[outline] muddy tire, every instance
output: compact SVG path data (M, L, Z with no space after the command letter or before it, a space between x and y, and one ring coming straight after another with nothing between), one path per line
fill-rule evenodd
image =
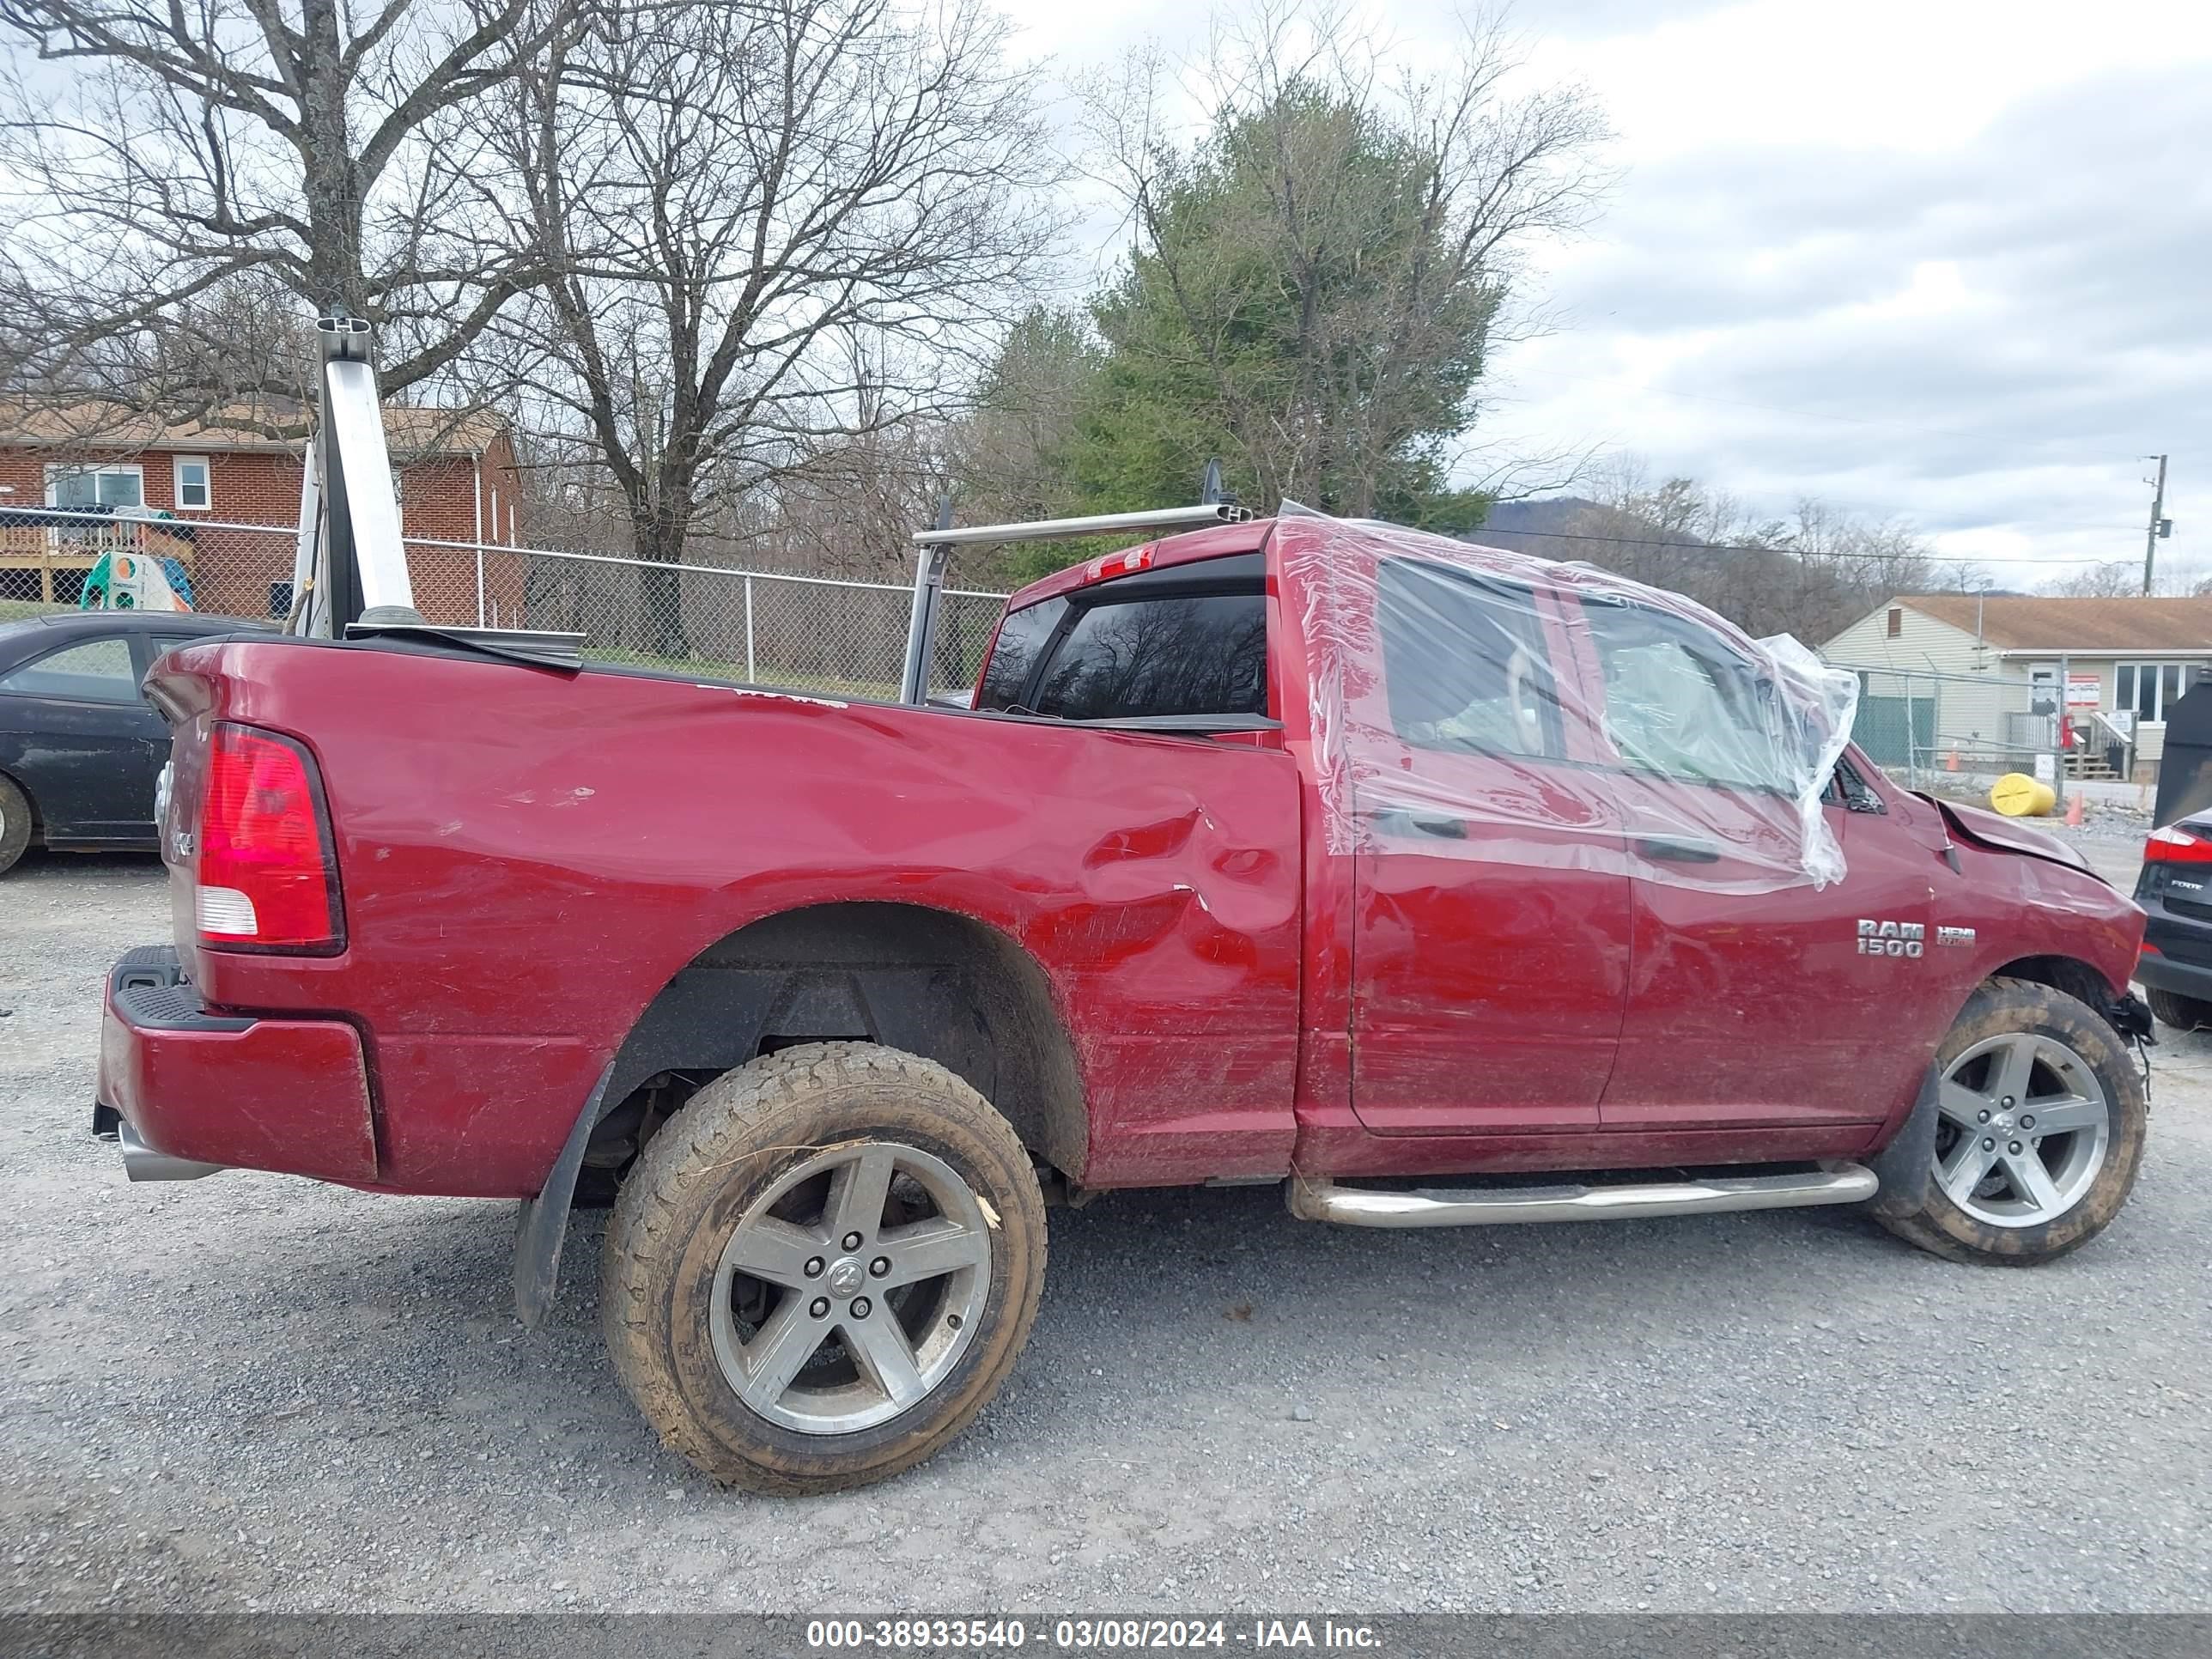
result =
M2146 988L2146 999L2154 1015L2159 1021L2182 1031L2193 1031L2212 1025L2212 1003L2155 988Z
M938 1064L871 1043L810 1043L758 1060L706 1085L649 1142L626 1179L607 1231L602 1273L603 1325L617 1375L665 1443L717 1480L762 1492L804 1495L882 1480L925 1460L966 1427L1000 1387L1029 1335L1041 1296L1047 1254L1043 1203L1031 1162L1006 1121L967 1084Z
M31 842L33 828L33 810L27 796L12 779L0 774L0 874L3 874L18 862Z
M1889 1231L1923 1249L1963 1262L2024 1267L2052 1260L2081 1246L2112 1222L2135 1184L2147 1133L2147 1100L2135 1058L2112 1029L2085 1003L2045 985L1996 979L1978 988L1937 1050L1942 1085L1935 1164L1926 1205L1914 1215L1881 1219Z

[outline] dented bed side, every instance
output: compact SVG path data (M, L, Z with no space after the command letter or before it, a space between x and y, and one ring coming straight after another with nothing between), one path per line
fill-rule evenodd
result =
M1281 1169L1291 1141L1300 914L1296 767L1279 748L1139 734L923 708L851 703L620 673L562 674L468 658L295 641L194 647L165 659L159 690L193 731L225 719L296 736L316 757L328 799L344 908L345 949L316 959L198 948L179 909L179 945L208 1005L271 1016L340 1013L361 1030L374 1100L378 1186L456 1194L522 1197L538 1190L594 1083L661 988L709 947L759 919L823 903L884 902L938 908L996 929L1043 967L1090 1104L1093 1184L1165 1183Z

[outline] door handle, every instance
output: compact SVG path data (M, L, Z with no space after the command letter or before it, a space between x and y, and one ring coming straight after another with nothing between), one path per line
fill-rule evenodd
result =
M1467 826L1464 819L1446 815L1417 813L1402 808L1374 810L1366 815L1377 827L1395 833L1416 832L1444 839L1463 840L1467 838Z
M1652 836L1638 836L1634 842L1637 851L1644 856L1656 860L1701 863L1718 862L1722 856L1720 848L1710 842Z

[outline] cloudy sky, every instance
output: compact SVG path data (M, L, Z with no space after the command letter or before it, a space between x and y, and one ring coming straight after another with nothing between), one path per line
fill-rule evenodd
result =
M2026 586L2097 560L2141 559L2150 453L2172 455L2167 512L2178 524L2160 559L2212 576L2212 4L2203 0L1750 0L1717 6L1695 0L1521 0L1512 21L1529 36L1529 75L1586 82L1608 112L1623 179L1593 234L1543 254L1536 276L1561 326L1499 356L1480 440L1493 455L1616 448L1732 490L1761 512L1784 513L1802 493L1928 532L1946 556L1978 557L2000 585ZM1185 51L1200 38L1203 9L1188 5L1072 6L1065 0L1012 0L1024 47L1066 70L1105 61L1144 39ZM1454 33L1450 10L1429 0L1379 0L1369 10L1409 53L1439 50Z

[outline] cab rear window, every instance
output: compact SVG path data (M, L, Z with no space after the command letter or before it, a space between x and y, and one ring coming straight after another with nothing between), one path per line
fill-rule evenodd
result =
M1156 566L1085 586L1007 615L978 690L975 708L1073 720L1133 720L1188 716L1267 714L1265 570L1261 554L1254 552Z
M1264 601L1260 594L1221 593L1091 605L1081 611L1053 653L1033 699L1036 714L1075 721L1173 715L1266 713L1266 642Z

